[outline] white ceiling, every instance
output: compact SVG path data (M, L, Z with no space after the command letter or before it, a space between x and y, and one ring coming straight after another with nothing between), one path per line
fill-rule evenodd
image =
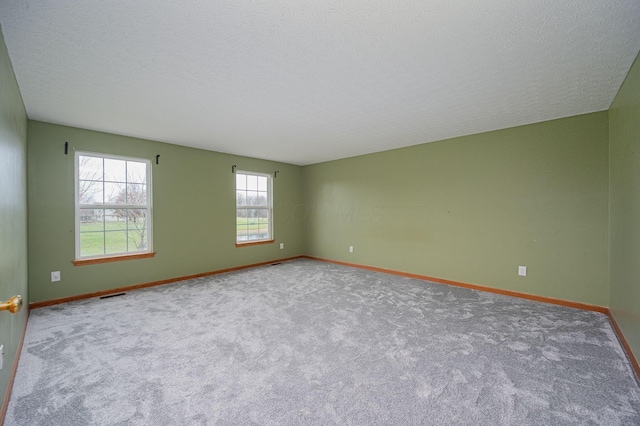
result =
M218 151L303 165L596 111L608 109L640 47L640 0L486 0L478 1L424 0L204 0L193 1L139 0L80 1L72 0L0 0L0 22L29 118Z

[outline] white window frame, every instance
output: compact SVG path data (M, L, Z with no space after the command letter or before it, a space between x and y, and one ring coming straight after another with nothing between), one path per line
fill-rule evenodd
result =
M152 167L149 159L92 152L84 151L75 151L74 177L75 203L75 260L80 261L98 259L116 258L141 255L153 253L153 223L152 182ZM146 186L147 204L143 205L137 204L113 204L109 203L85 204L81 204L79 199L80 169L79 161L81 156L99 158L103 160L108 159L137 162L146 164ZM96 209L100 210L121 209L146 209L146 232L147 246L145 250L130 250L123 252L104 254L82 256L81 251L81 209ZM102 182L104 186L105 178L103 168ZM120 182L127 184L129 183L127 175L125 182ZM127 223L127 241L129 231ZM103 237L107 231L103 230Z
M271 174L242 170L236 170L234 176L234 190L236 218L235 222L236 246L250 245L252 244L269 243L274 241L273 226L273 178ZM241 209L266 209L268 213L268 233L267 238L240 240L238 237L238 221L237 210ZM267 178L267 185L268 199L266 205L246 206L248 205L238 206L237 195L238 188L237 181L237 175L239 174L255 176Z

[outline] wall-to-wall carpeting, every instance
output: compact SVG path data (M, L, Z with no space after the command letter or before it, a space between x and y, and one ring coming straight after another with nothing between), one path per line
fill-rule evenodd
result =
M435 424L513 425L568 424L640 424L640 387L605 315L310 260L294 261L137 291L109 299L92 299L32 311L6 425L93 424Z

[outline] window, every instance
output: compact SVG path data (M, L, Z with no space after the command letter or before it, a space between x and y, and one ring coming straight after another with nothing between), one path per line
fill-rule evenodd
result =
M147 253L152 251L151 176L150 160L105 155L93 153L76 152L75 158L76 208L76 260Z
M271 175L248 172L236 171L236 244L243 244L257 242L271 242L273 238L272 235L272 194Z

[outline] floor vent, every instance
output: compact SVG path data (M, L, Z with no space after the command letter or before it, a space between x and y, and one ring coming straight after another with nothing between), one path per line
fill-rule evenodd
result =
M126 294L127 293L121 292L123 293L118 293L109 295L101 296L100 299L105 299L115 297L122 296Z
M274 263L270 264L270 266L274 266L279 265L282 263L280 262L276 262L278 263Z

